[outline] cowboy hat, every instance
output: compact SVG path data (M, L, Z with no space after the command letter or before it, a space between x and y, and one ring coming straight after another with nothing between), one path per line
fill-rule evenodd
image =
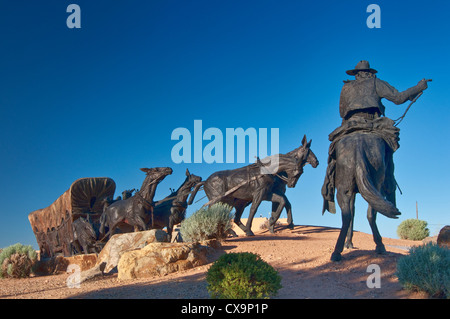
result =
M347 74L350 75L354 76L355 75L360 71L370 72L374 74L378 72L374 69L370 68L369 62L364 60L362 60L356 65L355 69L346 71Z

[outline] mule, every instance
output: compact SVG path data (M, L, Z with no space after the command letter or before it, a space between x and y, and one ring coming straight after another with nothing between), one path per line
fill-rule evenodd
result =
M180 223L185 219L187 206L188 206L187 199L191 193L192 188L193 188L202 181L202 178L190 173L188 169L186 171L186 179L178 189L174 191L167 197L155 203L153 215L153 225L149 227L157 229L162 229L166 226L169 237L169 241L171 241L172 232L174 226ZM196 192L190 196L189 204L193 202Z
M377 211L387 217L396 219L401 214L394 204L384 198L382 188L386 173L386 168L388 147L385 141L380 137L376 135L368 133L354 133L344 137L336 143L336 160L335 179L336 197L342 213L342 225L331 260L336 261L342 260L341 254L343 250L346 238L348 247L352 247L352 227L355 211L355 197L358 192L369 205L367 212L367 218L373 234L373 238L376 245L375 251L380 254L386 251L380 234L376 224Z
M281 205L277 202L272 202L272 211L271 216L269 220L269 231L274 234L274 226L276 222L279 218L284 207L286 210L287 218L288 228L293 229L294 225L293 222L291 205L288 199L285 195L287 185L286 181L276 176L276 181L274 187L274 192L281 195L284 195L284 206ZM306 144L306 137L305 135L302 141L302 146L286 154L295 157L298 159L306 158L306 164L310 164L313 168L317 168L319 162L313 151L310 148L312 140ZM285 175L283 173L279 175Z
M257 163L246 166L238 169L221 171L214 173L203 183L204 189L210 203L222 202L235 208L235 213L234 222L244 231L247 236L252 236L254 235L251 229L252 221L257 210L262 201L270 201L278 205L272 207L277 209L272 214L271 222L273 226L280 215L283 208L286 207L288 214L288 218L292 223L292 215L289 202L284 194L285 190L281 184L293 188L303 172L303 168L306 164L308 159L312 162L318 162L314 154L310 149L311 142L307 143L305 136L299 148L287 154L279 154L269 157L272 161L276 158L277 164L274 171L264 172L264 169L267 165L258 160ZM248 220L246 225L242 224L241 217L245 208L251 204L251 206Z
M116 228L122 228L127 225L134 227L134 231L142 230L147 230L147 224L151 223L154 206L154 202L153 201L157 186L164 178L172 173L172 169L168 167L159 167L157 168L141 168L141 171L145 172L147 175L143 182L141 189L135 193L135 195L127 199L117 201L108 206L105 206L100 221L101 222L99 231L102 236L103 234L103 239L114 234ZM109 231L105 235L105 228L108 227Z

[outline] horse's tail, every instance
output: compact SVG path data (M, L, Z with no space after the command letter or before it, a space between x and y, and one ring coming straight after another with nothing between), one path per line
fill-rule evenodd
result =
M357 152L356 179L356 183L358 187L359 192L364 199L369 203L372 208L384 215L390 218L397 219L401 213L399 211L391 202L387 201L374 185L370 177L371 176L370 171L368 165L368 160L364 152L360 151L361 152Z

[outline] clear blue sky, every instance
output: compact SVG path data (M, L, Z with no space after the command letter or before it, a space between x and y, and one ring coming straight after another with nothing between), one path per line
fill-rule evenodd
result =
M396 238L396 228L402 220L415 217L415 202L419 202L419 217L429 222L432 233L450 222L449 169L449 46L450 26L448 22L449 1L364 1L360 0L332 1L213 0L103 1L62 0L24 1L0 0L0 218L0 248L19 242L38 247L27 217L31 211L49 206L79 177L112 177L117 185L116 196L125 189L140 187L144 177L140 167L171 166L175 172L159 185L155 200L168 195L169 187L176 188L183 182L186 168L205 179L215 171L242 166L242 164L173 164L171 132L181 126L193 131L194 120L203 120L203 128L216 127L225 132L225 128L280 128L280 152L285 153L298 146L304 134L313 140L311 147L321 162L317 169L307 166L296 188L286 191L293 206L294 223L340 227L341 215L321 214L322 206L321 188L325 174L330 132L340 125L338 108L340 91L347 76L345 72L362 59L369 60L379 77L403 91L424 78L432 78L429 88L414 106L401 125L401 147L395 154L396 176L403 193L398 195L398 206L403 214L397 221L379 215L378 222L381 235ZM70 29L66 27L67 5L75 3L81 7L81 29ZM381 29L368 29L366 7L373 2L381 7ZM366 218L366 204L358 197L354 229L371 233ZM396 119L408 105L397 106L385 100L388 117ZM188 215L205 203L204 199L188 209ZM263 204L258 213L267 216L270 205Z

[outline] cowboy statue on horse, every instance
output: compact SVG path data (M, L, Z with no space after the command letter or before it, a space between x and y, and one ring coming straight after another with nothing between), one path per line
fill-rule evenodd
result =
M384 182L381 192L395 207L396 203L395 193L397 185L394 175L393 153L399 148L399 131L394 121L385 116L385 108L381 102L382 97L398 105L402 104L409 100L414 102L427 87L427 82L432 80L423 79L416 85L402 92L398 91L388 83L376 77L377 71L371 68L368 61L360 61L353 70L346 71L348 75L355 76L354 80L346 80L341 92L339 109L342 120L342 124L329 135L330 145L327 171L322 190L322 195L324 199L323 214L326 210L335 214L334 196L335 192L336 144L344 137L354 133L370 133L380 137L387 143L386 154L386 170Z

